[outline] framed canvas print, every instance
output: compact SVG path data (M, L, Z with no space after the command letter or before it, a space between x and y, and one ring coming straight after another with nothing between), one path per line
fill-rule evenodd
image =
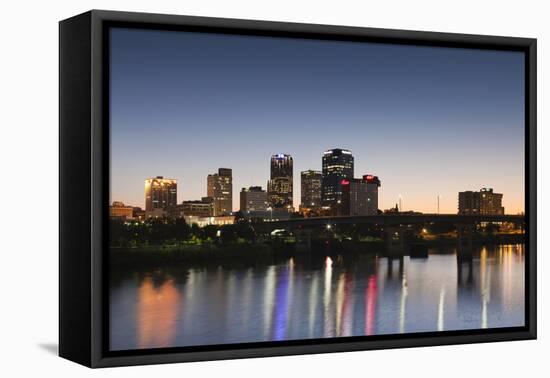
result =
M536 128L536 40L532 39L101 11L92 11L60 22L60 356L91 367L99 367L527 339L536 338Z

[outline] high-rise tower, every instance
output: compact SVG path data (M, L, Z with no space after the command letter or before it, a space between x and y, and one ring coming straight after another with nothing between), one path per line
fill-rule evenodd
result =
M301 199L300 208L306 211L317 210L321 208L321 195L322 173L319 171L311 170L301 171Z
M228 168L219 168L217 173L208 175L207 180L207 196L213 198L213 210L214 216L229 215L232 211L232 170Z
M158 176L154 178L149 178L145 180L145 211L153 211L157 209L165 210L176 206L177 202L177 180L173 179L166 179L162 176Z
M276 154L271 157L270 166L270 179L268 182L268 199L269 205L273 208L284 208L288 210L293 209L293 160L291 156L287 154Z
M322 162L322 173L321 198L323 207L335 212L341 202L342 196L342 192L341 183L343 179L352 179L354 175L354 158L351 151L343 149L331 149L323 153Z

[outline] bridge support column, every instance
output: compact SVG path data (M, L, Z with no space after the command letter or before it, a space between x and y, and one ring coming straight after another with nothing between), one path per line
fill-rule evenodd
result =
M405 243L404 240L404 232L402 228L397 226L392 226L386 227L384 229L386 245L386 248L389 254L390 253L403 252Z
M304 252L311 253L312 249L312 235L313 231L310 229L303 229L305 230L295 231L297 246L299 250Z
M457 283L459 286L466 285L472 285L473 281L473 257L471 253L468 255L462 255L461 253L457 253ZM466 270L466 272L463 271Z
M473 247L473 228L474 228L472 224L456 224L457 231L457 235L458 253L465 255L471 255Z
M387 269L387 273L386 273L388 278L392 278L394 275L394 261L396 261L397 259L398 265L398 277L402 278L403 277L404 267L404 255L403 253L395 254L390 253L388 257Z

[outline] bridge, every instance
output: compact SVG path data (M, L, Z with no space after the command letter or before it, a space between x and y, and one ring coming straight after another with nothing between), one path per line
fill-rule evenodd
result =
M473 215L451 214L384 214L380 215L354 216L315 217L307 218L298 218L264 222L261 226L262 229L289 229L304 228L343 224L366 224L382 226L394 226L435 223L443 223L469 225L473 225L481 223L513 223L519 225L525 222L525 216L521 215Z
M260 232L268 233L274 230L281 229L287 230L304 239L309 249L311 248L311 239L315 230L329 230L338 225L370 225L379 227L383 232L388 250L404 249L404 235L410 225L420 227L431 224L450 224L457 228L457 241L459 248L463 248L464 242L471 251L474 228L479 223L511 223L523 228L525 221L525 215L474 215L452 214L387 214L363 216L343 216L300 218L270 221L255 224L255 229Z

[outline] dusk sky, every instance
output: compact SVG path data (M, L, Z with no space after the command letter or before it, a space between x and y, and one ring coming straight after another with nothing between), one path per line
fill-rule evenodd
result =
M257 185L267 188L270 155L277 153L290 153L294 160L294 207L300 204L300 171L310 169L321 170L322 152L333 147L351 149L355 159L355 177L373 173L380 177L379 208L392 208L401 194L404 209L436 213L437 195L441 194L441 213L456 213L458 192L489 187L502 194L506 213L513 214L524 211L524 54L515 52L247 36L114 28L111 32L111 199L144 208L144 179L160 175L178 180L178 202L206 197L206 176L221 167L233 168L233 209L238 210L240 188Z

